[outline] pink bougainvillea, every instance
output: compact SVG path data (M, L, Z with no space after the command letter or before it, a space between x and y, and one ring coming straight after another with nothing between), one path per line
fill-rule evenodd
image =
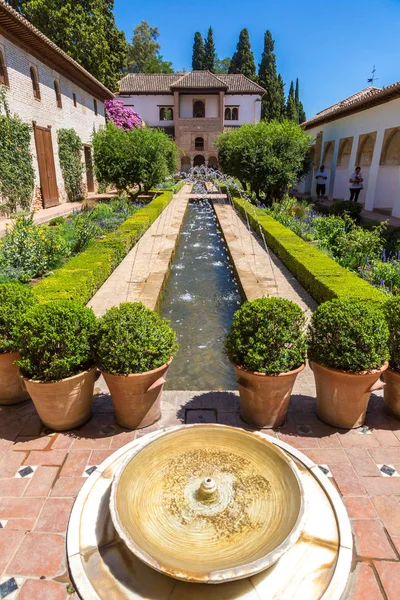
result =
M136 127L143 127L143 121L139 114L130 108L125 106L121 100L114 99L105 101L105 110L106 116L109 120L114 122L120 129L133 129Z

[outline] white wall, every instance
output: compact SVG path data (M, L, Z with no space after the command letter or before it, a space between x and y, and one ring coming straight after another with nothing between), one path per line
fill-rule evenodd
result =
M200 100L205 101L205 118L219 118L219 95L204 95L198 94L196 95L180 95L180 118L193 118L193 104L196 100Z
M258 123L261 117L261 103L259 95L250 95L226 94L224 101L225 106L232 106L234 105L239 106L239 121L224 121L224 126L230 126L241 125L247 123Z
M128 97L122 97L120 98L123 102L125 106L128 106L137 112L149 126L172 126L174 121L160 121L159 116L161 106L169 106L173 107L174 103L174 98L172 94L168 95L132 95Z
M31 124L35 120L37 125L44 127L51 126L52 139L58 188L61 202L66 200L64 185L59 163L57 133L59 128L73 128L84 143L90 143L93 129L97 130L105 123L103 102L97 99L98 115L94 115L93 96L89 94L58 73L4 37L0 35L0 47L4 54L8 72L9 86L7 97L11 112L19 115L23 121ZM30 71L30 66L36 67L40 87L41 101L34 99ZM31 140L31 147L36 180L35 185L40 186L34 137L32 131ZM58 80L62 99L62 108L57 108L54 80ZM72 96L74 92L77 97L78 106L74 108Z

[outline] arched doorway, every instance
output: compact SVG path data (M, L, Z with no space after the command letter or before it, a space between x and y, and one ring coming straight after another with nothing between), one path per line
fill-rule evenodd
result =
M181 161L181 171L185 173L188 173L190 170L191 166L191 162L189 157L188 156L184 156Z
M216 157L214 156L210 156L208 160L208 167L209 167L216 170L217 168L218 170L218 161Z
M205 102L200 100L198 100L193 103L193 117L196 118L205 118Z
M194 167L198 167L205 166L205 159L203 155L196 155L194 158L193 165Z

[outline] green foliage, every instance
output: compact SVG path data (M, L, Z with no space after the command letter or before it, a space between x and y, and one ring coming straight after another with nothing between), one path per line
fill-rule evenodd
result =
M58 301L47 304L39 304L27 312L21 319L16 330L16 341L20 350L21 358L17 363L23 375L28 378L41 381L56 381L79 373L93 366L94 362L93 352L97 326L97 321L93 311L76 302L70 301Z
M231 60L229 57L221 58L217 57L215 63L214 73L217 74L228 74L230 66Z
M29 208L34 187L34 173L30 148L31 126L25 123L16 115L12 116L9 111L4 88L0 92L0 199L1 203L0 212L15 213L19 206L25 209Z
M202 36L200 32L195 32L194 37L193 49L192 60L192 70L203 70L203 66L205 62L205 53L204 42Z
M82 148L82 142L80 138L77 134L74 129L58 129L59 159L65 187L69 201L73 202L81 200L83 196L82 189L82 183L83 165L81 156Z
M254 60L254 55L251 48L248 30L245 28L240 31L239 39L236 50L232 57L229 72L234 74L237 73L242 74L251 79L255 79L256 73L256 68Z
M258 79L258 83L266 90L266 94L262 97L262 118L268 121L276 119L281 120L284 116L284 106L285 100L283 87L278 79L276 68L276 58L274 52L274 41L271 32L267 30L264 36L264 48L259 66Z
M93 134L93 145L96 177L102 184L113 184L119 189L129 189L137 185L140 192L142 184L146 191L176 171L177 165L177 147L162 130L147 127L124 131L112 123L108 123L106 127Z
M350 269L355 270L366 265L369 260L378 259L382 253L383 247L383 239L382 234L388 225L384 221L369 231L361 227L354 226L348 229L337 237L335 245L330 245L330 251L339 264Z
M385 301L386 296L353 273L342 267L315 247L304 241L292 231L267 214L262 210L251 205L245 199L233 197L233 201L236 207L243 215L247 215L251 225L258 233L261 228L269 247L282 261L306 290L310 293L317 302L324 302L334 298Z
M329 212L334 215L341 216L347 215L355 221L359 219L363 206L357 202L346 200L338 200L333 202L330 208Z
M172 192L164 192L146 206L138 211L124 222L117 230L92 243L84 252L70 259L52 275L44 279L34 287L34 294L42 302L47 302L58 299L71 299L76 300L83 304L87 303L143 234L161 213L171 200L173 196Z
M33 294L31 289L19 283L4 283L0 285L0 353L17 351L18 347L14 338L14 330L20 321L25 312L35 305L37 301Z
M170 326L168 321L161 317L158 313L147 308L141 303L123 303L116 307L111 307L99 321L96 348L96 363L99 368L107 373L126 374L142 373L153 370L167 363L177 352L176 333Z
M273 374L286 373L299 367L305 362L306 352L305 316L300 307L289 300L278 298L271 297L267 298L260 298L250 302L245 302L235 314L230 332L226 340L225 349L230 360L237 365L254 372Z
M208 30L207 37L204 41L204 59L202 69L207 70L214 72L215 67L216 55L215 46L212 27L210 26Z
M125 64L127 47L124 33L117 28L113 14L114 0L11 0L10 4L15 8L45 35L86 69L103 84L113 91L118 89L118 82L122 68Z
M226 174L236 177L243 183L248 183L251 189L259 200L263 192L267 201L274 199L281 199L288 186L292 185L306 173L308 168L305 164L306 156L309 148L310 138L298 125L289 121L280 122L276 121L267 122L262 121L255 125L249 123L219 136L216 141L219 151L219 163Z
M133 73L173 73L172 64L171 62L164 61L160 53L160 45L157 41L159 37L159 32L157 27L151 27L146 21L142 20L133 30L132 44L128 44L127 59L127 71Z
M299 118L298 107L296 101L293 80L291 83L287 100L286 109L286 117L287 119L296 123L299 123Z
M298 123L301 124L306 121L306 115L302 102L300 101L299 94L299 81L297 77L296 81L295 94L295 99L297 110L298 119Z
M374 370L380 368L389 357L388 347L389 331L382 305L372 302L363 302L352 300L335 300L321 304L313 314L309 332L309 359L329 368L333 368L355 373Z
M65 217L60 216L52 218L48 223L48 226L52 227L64 224L66 221Z
M92 240L101 235L102 231L101 227L97 223L95 219L96 213L95 210L73 215L70 224L70 230L68 234L72 254L76 254L81 252L87 248Z
M389 340L390 368L400 373L400 297L389 299L386 305L385 309L389 330Z
M380 288L383 291L396 295L400 295L400 263L398 260L386 261L376 259L371 261L368 265L360 269L360 273L362 277L373 285Z

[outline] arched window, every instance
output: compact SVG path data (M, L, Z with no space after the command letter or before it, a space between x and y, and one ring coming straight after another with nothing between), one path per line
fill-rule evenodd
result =
M232 116L231 109L230 107L226 107L225 110L225 117L224 115L225 120L232 120Z
M172 121L173 119L173 109L170 107L160 107L160 121Z
M200 167L205 165L205 160L204 156L200 155L196 155L194 158L193 162L193 166L196 167Z
M202 137L196 137L195 140L195 150L201 151L204 150L204 138Z
M232 110L232 120L238 120L239 118L239 111L238 107L233 107Z
M98 111L97 100L95 99L93 99L93 103L94 113L96 117L98 115Z
M205 118L205 102L203 101L198 100L193 103L193 117L196 118Z
M62 99L60 91L60 87L58 81L54 80L54 88L56 96L57 107L60 108L62 108Z
M9 85L8 75L7 68L4 55L2 51L0 49L0 85L4 85L8 87Z
M39 83L37 74L36 70L32 65L30 68L30 75L32 83L33 93L34 97L38 100L40 101L41 99Z

